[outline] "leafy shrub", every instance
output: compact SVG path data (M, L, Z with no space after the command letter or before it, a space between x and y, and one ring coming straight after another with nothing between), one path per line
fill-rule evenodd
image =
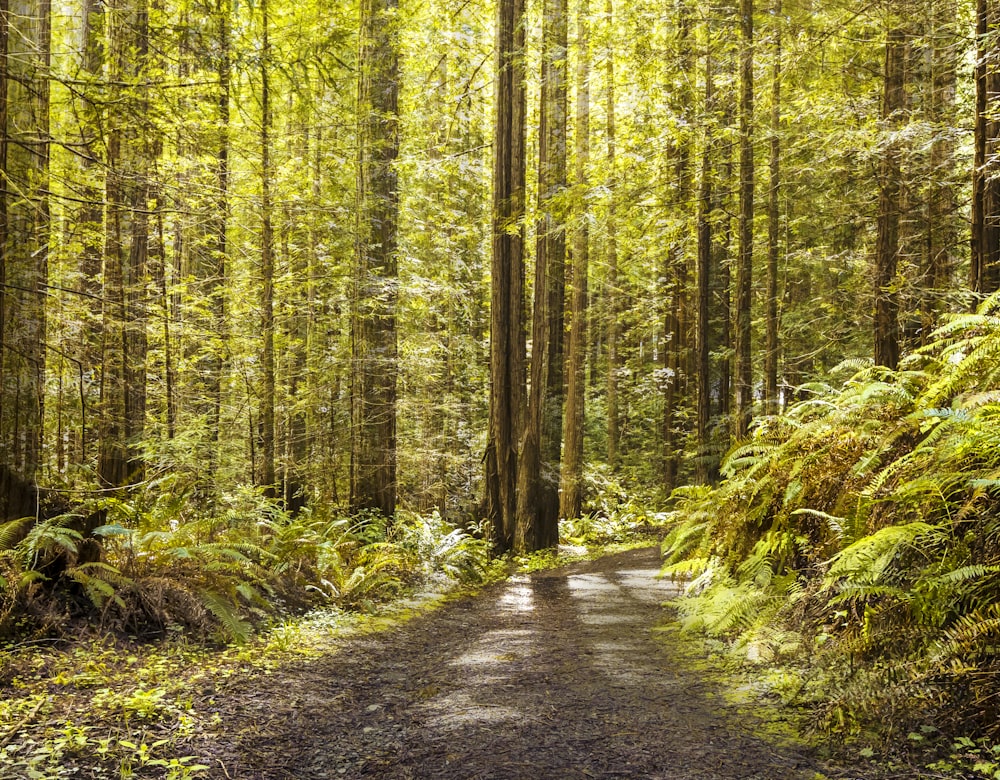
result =
M665 574L689 578L689 597L681 606L689 625L732 638L742 653L763 637L798 632L800 652L814 653L830 666L866 671L835 678L821 723L841 729L857 718L897 719L900 700L942 722L962 722L975 737L1000 735L993 702L1000 675L996 651L1000 635L1000 341L1000 297L994 295L974 314L956 316L935 333L933 343L905 359L897 372L853 360L839 368L847 376L841 387L815 384L802 389L809 396L779 415L762 420L749 438L730 452L723 465L724 481L716 488L686 488L675 492L671 531L664 542Z

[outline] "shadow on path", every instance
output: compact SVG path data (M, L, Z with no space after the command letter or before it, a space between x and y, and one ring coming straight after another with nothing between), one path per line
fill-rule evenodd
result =
M595 778L798 780L815 776L809 758L770 745L742 730L704 682L684 667L670 645L651 631L665 617L660 603L674 595L671 585L655 579L659 555L650 547L515 580L422 617L389 632L351 641L339 654L284 670L253 691L233 691L238 703L228 728L238 732L227 747L216 745L232 780L318 780L322 778L434 778L520 780Z

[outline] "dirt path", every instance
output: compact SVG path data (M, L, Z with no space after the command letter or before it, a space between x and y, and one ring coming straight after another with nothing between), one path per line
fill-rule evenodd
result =
M390 632L354 640L343 652L289 669L266 681L267 688L228 691L231 717L205 753L234 780L319 780L323 778L436 778L508 780L573 780L580 778L807 780L816 772L809 759L750 736L712 693L712 686L685 670L669 644L650 630L665 617L660 603L671 595L671 585L654 579L658 564L656 549L647 548L520 578L417 619Z

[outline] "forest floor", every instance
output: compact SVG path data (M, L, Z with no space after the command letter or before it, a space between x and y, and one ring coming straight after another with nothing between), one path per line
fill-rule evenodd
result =
M212 692L219 712L214 724L191 738L185 749L211 768L208 776L236 780L318 780L323 778L551 780L631 778L673 780L808 780L825 776L860 777L832 772L804 747L765 731L758 719L733 705L703 670L689 640L678 641L661 604L675 593L673 584L655 578L659 567L658 549L647 547L518 577L418 616L391 629L350 638L335 652L285 665L267 675L231 676Z

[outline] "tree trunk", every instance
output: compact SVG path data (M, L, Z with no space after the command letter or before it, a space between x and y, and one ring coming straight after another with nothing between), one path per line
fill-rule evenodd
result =
M304 252L293 252L289 244L291 234L305 235L306 213L296 213L286 204L282 230L282 250L284 265L298 282L290 292L291 300L286 321L287 329L284 335L285 347L283 351L287 364L285 373L288 385L286 403L285 446L282 483L284 506L289 512L298 513L306 504L308 499L305 470L307 457L307 418L306 414L308 386L307 359L309 293L307 281L309 277L309 260ZM309 160L309 136L304 126L299 133L302 140L301 159Z
M768 252L765 329L766 335L764 370L764 397L767 414L776 414L778 410L778 372L779 350L778 315L778 281L780 222L779 204L780 186L780 134L781 112L780 96L782 55L781 40L782 0L774 0L774 40L772 58L772 92L768 200Z
M713 227L711 281L709 353L718 355L714 376L709 380L717 389L716 417L718 421L713 439L713 451L718 452L727 450L736 426L732 424L733 392L737 362L734 347L734 331L733 302L734 295L733 226L738 207L733 205L733 193L740 191L734 180L735 159L738 148L732 130L737 108L737 94L731 90L724 90L720 102L720 125L718 129L718 151L712 155L721 170L714 181L711 210ZM723 83L736 83L737 62L724 52L726 71L723 75ZM710 470L710 478L715 479L718 458L713 458Z
M664 349L666 373L663 422L663 472L665 489L668 493L678 486L682 456L683 408L687 403L686 392L690 374L688 294L688 259L687 250L690 221L687 217L692 193L692 136L689 121L685 122L685 128L677 142L674 172L677 184L675 202L681 218L678 230L671 243L668 274L669 298L667 305L667 343ZM686 0L678 3L677 26L678 59L685 86L695 77L691 33L691 12ZM675 110L688 121L694 109L695 92L686 86L676 96Z
M879 171L880 187L874 277L875 310L874 315L874 358L877 365L896 368L899 357L898 295L896 278L899 255L899 237L901 194L901 153L898 140L890 139L885 145ZM895 26L888 31L885 50L885 73L883 111L884 132L891 133L900 126L900 115L904 108L904 85L906 38L904 30Z
M148 86L142 81L148 66L148 7L145 0L121 0L108 6L111 78L115 84L119 106L109 123L107 150L103 335L100 451L98 473L102 481L108 486L124 486L141 480L145 471L140 447L145 434L148 298L146 289L148 266L150 177L153 130L149 122Z
M518 467L518 500L514 547L521 552L547 548L558 543L559 484L562 430L564 301L565 293L565 231L561 198L566 186L566 129L567 107L566 70L567 28L566 0L546 0L543 11L542 86L539 133L538 199L539 209L537 231L530 388L528 414Z
M362 0L358 92L358 124L357 222L352 321L352 396L351 505L353 510L376 509L390 517L396 510L396 409L397 353L396 304L398 295L397 263L398 187L395 163L398 153L398 105L397 0Z
M972 217L972 250L970 270L970 288L981 298L1000 289L1000 158L1000 121L997 117L1000 98L1000 46L996 38L1000 29L1000 5L994 0L977 0L977 56L975 72L976 87L975 142Z
M274 338L275 334L274 295L275 256L271 194L272 181L271 142L272 118L270 80L270 25L268 0L261 0L262 41L260 63L261 91L261 278L260 299L262 344L261 349L260 420L261 431L260 435L261 463L260 482L269 498L276 495L275 374Z
M81 90L80 125L80 143L83 151L79 158L82 202L76 214L77 232L81 236L80 289L89 314L81 347L80 358L87 371L100 371L102 337L101 328L101 278L103 247L103 195L102 134L103 130L102 109L94 86L89 90ZM106 29L104 4L96 0L84 0L81 35L83 42L81 69L95 85L104 69L104 41ZM78 444L78 463L89 465L89 453L99 431L88 427L87 394L81 394L81 417Z
M3 187L0 193L0 522L25 514L22 492L13 490L10 478L16 457L15 450L16 437L7 433L8 428L13 428L13 421L4 410L17 403L12 404L7 384L8 300L7 271L8 263L12 263L8 242L8 146L9 42L10 24L9 0L0 0L0 173L3 177Z
M500 0L497 7L496 44L496 101L494 123L491 283L490 394L487 450L485 454L486 516L490 520L493 546L497 552L513 549L516 523L518 442L523 426L525 341L523 303L524 290L523 221L525 202L525 132L524 11L523 0Z
M710 370L709 319L712 254L712 236L711 213L713 200L712 163L716 149L714 119L715 106L712 52L706 52L705 72L705 122L697 221L697 249L696 374L697 378L696 427L698 451L695 465L697 481L705 485L709 480L711 455L709 436L710 408Z
M560 517L575 518L581 514L583 496L582 481L584 446L586 336L589 260L588 198L590 151L590 113L589 0L580 0L577 10L577 34L575 172L577 195L577 222L574 238L570 343L567 368L568 382L565 416L565 439L560 502Z
M42 464L45 376L46 302L48 277L49 215L49 122L50 6L48 0L5 0L0 6L0 153L3 190L0 194L0 365L0 521L37 514L37 475Z
M618 377L619 357L618 353L619 323L617 213L616 128L614 46L609 44L605 57L607 161L609 197L606 252L607 274L604 297L607 321L608 361L606 383L607 427L607 461L613 471L617 468L619 457L619 439L620 435L618 401ZM613 42L613 0L606 0L606 16L609 27L608 40Z
M753 122L754 102L753 63L753 0L740 0L741 33L740 70L740 179L739 242L736 281L735 337L736 347L736 383L735 436L739 441L748 435L753 403L751 338L752 272L754 200Z
M216 69L219 85L219 92L216 107L219 125L215 158L215 181L217 192L212 216L209 284L206 289L209 299L213 334L218 343L210 352L206 381L210 403L209 424L209 436L212 443L219 443L222 406L222 381L225 364L223 355L227 337L226 294L229 209L229 130L231 63L230 0L218 0L218 41L219 51ZM218 464L218 457L213 446L210 461L213 470Z
M930 118L937 131L931 145L929 191L927 201L927 263L923 273L924 281L923 320L921 324L921 345L927 344L946 307L946 297L954 286L953 279L957 262L955 251L960 239L953 214L957 211L956 192L952 172L956 165L956 145L954 139L941 130L953 127L956 121L955 110L959 32L957 28L959 16L956 0L933 0L931 37L933 42L931 55L930 82Z

